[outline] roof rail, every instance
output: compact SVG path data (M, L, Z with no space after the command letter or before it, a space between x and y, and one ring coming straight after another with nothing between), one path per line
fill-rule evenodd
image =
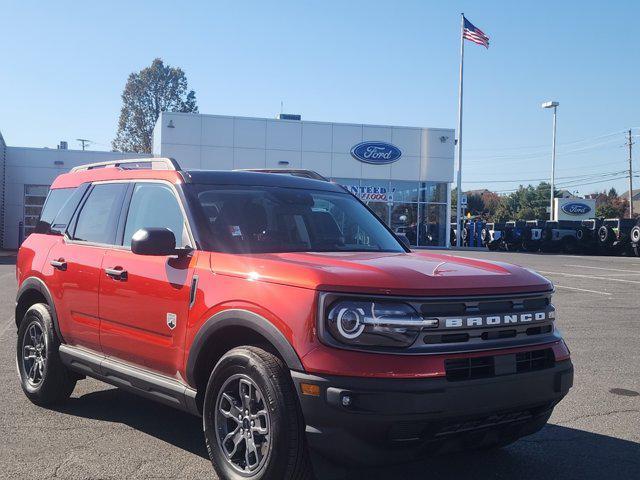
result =
M329 182L330 180L318 173L312 170L298 169L277 169L258 168L254 169L236 169L233 171L241 171L254 172L265 173L286 174L294 176Z
M168 170L181 171L180 165L172 158L161 158L150 157L146 158L114 160L81 165L72 168L70 172L86 171L101 168L118 168L124 170L150 169L153 170Z

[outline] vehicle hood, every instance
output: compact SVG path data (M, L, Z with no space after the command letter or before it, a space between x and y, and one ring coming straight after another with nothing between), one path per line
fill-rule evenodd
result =
M239 254L211 253L211 268L217 274L244 277L249 280L277 283L325 291L426 296L437 295L454 295L514 293L547 291L552 288L551 282L538 274L521 267L499 262L490 262L430 252L392 253L305 253Z

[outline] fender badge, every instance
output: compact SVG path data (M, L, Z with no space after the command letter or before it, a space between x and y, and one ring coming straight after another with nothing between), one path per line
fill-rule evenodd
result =
M174 313L167 313L166 320L167 325L171 330L175 329L175 328L177 324L177 315Z

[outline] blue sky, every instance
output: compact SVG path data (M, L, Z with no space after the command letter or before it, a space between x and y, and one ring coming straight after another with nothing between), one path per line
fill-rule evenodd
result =
M552 1L279 1L179 2L151 1L69 2L1 2L2 38L0 45L0 131L9 145L54 147L59 140L68 140L72 148L79 148L75 138L91 138L94 149L108 149L116 130L121 94L128 74L149 64L156 56L185 70L203 113L274 117L283 101L287 112L301 113L304 119L398 125L456 127L460 12L491 37L491 49L466 42L463 180L466 188L514 189L521 180L548 178L550 167L551 112L539 109L543 100L558 99L558 182L584 194L613 186L626 191L626 180L609 180L627 167L623 131L640 126L640 94L638 90L640 45L635 25L640 15L640 1ZM604 183L580 185L605 179Z

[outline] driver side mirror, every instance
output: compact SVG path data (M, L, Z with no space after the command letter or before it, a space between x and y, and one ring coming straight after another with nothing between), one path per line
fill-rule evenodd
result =
M131 244L131 251L135 254L142 255L165 256L177 254L176 249L176 239L174 234L170 229L166 228L151 227L137 230L132 237Z

